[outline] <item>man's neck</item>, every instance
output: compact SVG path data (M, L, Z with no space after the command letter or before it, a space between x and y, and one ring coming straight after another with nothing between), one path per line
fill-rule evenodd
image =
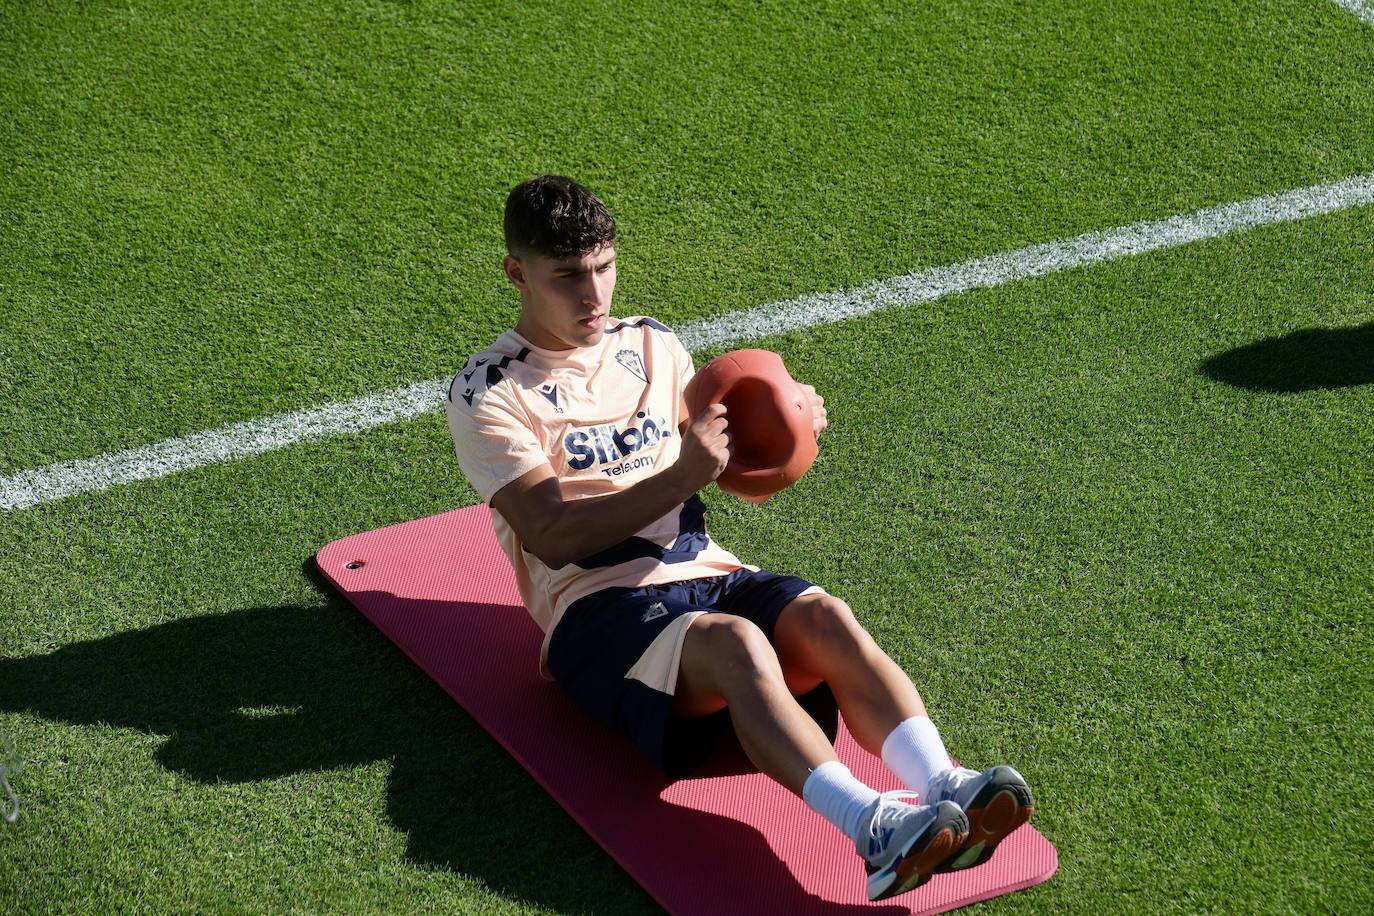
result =
M559 351L576 349L563 341L551 335L546 334L535 327L522 316L514 328L515 332L538 348Z

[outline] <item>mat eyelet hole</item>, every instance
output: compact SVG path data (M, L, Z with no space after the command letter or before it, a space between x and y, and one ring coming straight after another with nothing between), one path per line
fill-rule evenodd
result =
M347 569L354 570L362 568L364 565L364 561L359 560L355 560L349 562L345 565Z

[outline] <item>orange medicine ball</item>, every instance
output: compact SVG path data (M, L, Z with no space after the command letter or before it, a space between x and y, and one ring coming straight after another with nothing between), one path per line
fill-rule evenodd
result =
M778 353L760 349L743 349L719 355L699 371L688 384L683 394L690 414L695 417L709 404L723 403L734 453L716 483L723 491L757 503L795 483L810 467L819 453L812 415L800 385L792 379Z

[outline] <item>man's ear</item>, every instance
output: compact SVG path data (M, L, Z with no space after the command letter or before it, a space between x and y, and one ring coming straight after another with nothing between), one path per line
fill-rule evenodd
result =
M524 265L518 257L508 254L503 260L502 265L508 279L514 286L523 291L526 287L527 283L524 273Z

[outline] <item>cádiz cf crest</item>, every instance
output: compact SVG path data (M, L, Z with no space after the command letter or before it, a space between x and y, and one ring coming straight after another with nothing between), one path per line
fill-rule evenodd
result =
M616 359L622 366L647 383L648 379L640 354L634 350L626 348L617 352Z

